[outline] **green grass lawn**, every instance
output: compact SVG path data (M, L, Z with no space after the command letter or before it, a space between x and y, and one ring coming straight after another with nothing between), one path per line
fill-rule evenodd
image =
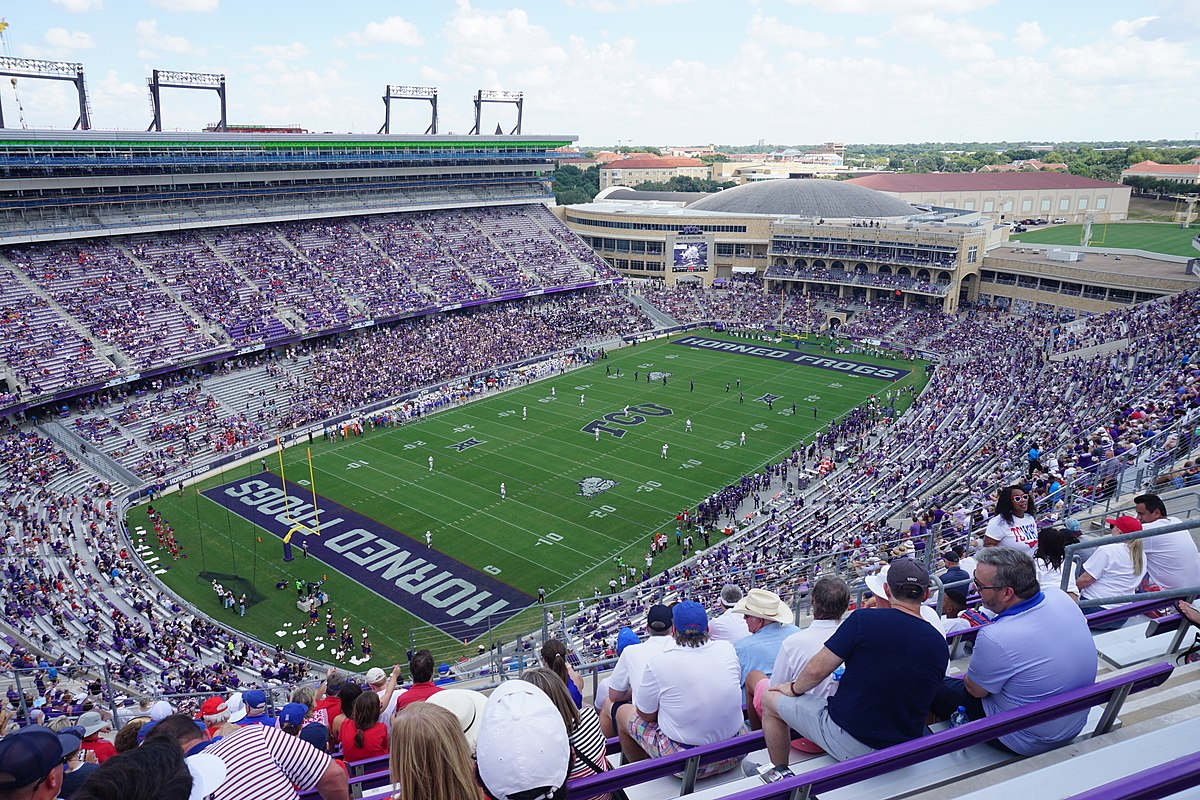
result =
M622 349L582 369L475 401L396 428L381 429L330 444L318 439L311 447L315 492L407 536L414 556L426 552L425 531L433 531L432 548L532 596L544 585L551 601L590 597L597 586L606 592L615 557L641 570L654 531L669 531L671 552L654 560L654 573L678 561L674 540L674 516L721 487L781 456L872 394L925 380L924 364L846 354L845 359L913 370L898 383L742 354L692 348L664 340ZM290 646L306 616L296 608L292 581L325 579L335 616L349 618L353 632L369 627L377 663L396 661L413 641L446 652L455 641L313 557L284 564L280 539L190 489L154 502L174 527L188 557L174 561L163 579L198 606L267 641ZM213 576L234 587L250 587L254 599L243 619L221 608L209 586ZM285 478L311 492L306 447L292 447L284 453ZM208 478L201 491L258 473L258 461ZM591 498L581 494L580 482L590 477L616 481L616 485ZM528 630L537 625L540 613L530 609L512 620L505 630ZM145 523L144 507L130 512L130 530ZM330 661L313 639L303 653ZM472 437L482 443L457 453L453 445ZM706 337L757 345L749 340L702 332ZM645 379L648 371L670 373L666 382ZM586 429L594 420L603 425L599 439ZM772 410L758 397L776 394ZM288 590L275 590L276 580L288 580ZM603 419L613 413L625 425ZM278 472L278 455L267 458ZM791 351L791 344L766 346Z
M1166 223L1122 222L1105 225L1093 224L1091 246L1142 250L1178 256L1194 257L1200 254L1191 244L1192 240L1200 231L1200 223L1194 223L1189 229L1181 229L1178 224ZM1012 241L1024 244L1053 244L1079 246L1083 225L1060 225L1050 227L1034 228L1012 237Z

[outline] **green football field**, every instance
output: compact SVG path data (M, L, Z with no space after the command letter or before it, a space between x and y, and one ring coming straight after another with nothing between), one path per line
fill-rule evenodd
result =
M1200 233L1200 223L1185 229L1174 223L1156 223L1120 222L1122 223L1093 224L1090 246L1141 250L1179 256L1195 257L1200 254L1191 244L1193 238ZM1023 233L1012 235L1012 241L1024 244L1038 244L1079 245L1083 225L1060 225L1050 227L1032 228Z
M669 553L654 560L654 573L680 560L674 543L675 515L727 484L781 456L869 396L927 380L922 363L850 354L829 357L912 372L896 382L742 353L685 346L676 338L624 348L581 369L470 402L398 427L369 430L361 437L288 448L283 455L284 476L303 499L309 491L402 535L414 558L434 551L534 597L543 586L550 602L591 596L596 587L605 592L617 558L641 571L654 532L669 533ZM262 474L259 461L211 476L197 488L159 498L154 505L173 526L188 558L174 560L162 579L201 608L268 642L292 647L307 617L295 604L294 580L323 580L339 627L346 618L356 639L363 626L369 628L375 663L396 661L414 642L450 659L459 639L422 621L351 577L294 548L295 559L285 564L278 536L212 501L213 490ZM695 336L789 354L826 355L814 344L772 344L701 331ZM222 609L210 587L213 578L251 598L245 618ZM301 652L327 661L334 658L318 639L324 634L324 608L319 631L313 630ZM517 615L504 628L513 631L535 628L542 615L532 608ZM130 530L146 526L144 507L130 512ZM278 454L267 456L271 472L279 472Z

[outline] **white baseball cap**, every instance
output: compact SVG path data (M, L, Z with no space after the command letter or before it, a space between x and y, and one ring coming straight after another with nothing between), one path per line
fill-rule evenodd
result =
M490 696L485 704L477 741L477 762L480 776L490 795L497 800L508 800L513 794L524 794L524 800L545 800L556 795L566 782L570 763L570 746L562 716L547 695L533 684L514 678L501 684Z

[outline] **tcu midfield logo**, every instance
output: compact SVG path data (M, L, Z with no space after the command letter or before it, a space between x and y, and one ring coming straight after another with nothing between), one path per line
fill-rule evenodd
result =
M622 438L626 433L626 428L639 425L646 421L647 417L668 416L674 414L671 409L652 403L626 406L623 410L607 414L601 419L593 420L583 427L580 431L598 437L598 432L606 433L616 438Z
M578 494L587 498L595 497L619 485L617 481L596 476L592 476L581 480L578 484L580 490Z

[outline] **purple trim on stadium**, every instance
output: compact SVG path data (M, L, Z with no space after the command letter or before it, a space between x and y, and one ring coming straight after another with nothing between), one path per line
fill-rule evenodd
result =
M318 495L320 536L300 533L314 557L458 640L472 640L531 605L534 598L390 528ZM281 539L298 525L315 526L318 514L314 512L311 491L288 481L286 493L279 476L265 472L202 491L204 496Z
M743 343L697 336L686 336L672 341L673 344L763 358L839 372L843 374L892 381L897 380L911 374L911 370L907 370L864 363L836 357L821 356L777 347Z

